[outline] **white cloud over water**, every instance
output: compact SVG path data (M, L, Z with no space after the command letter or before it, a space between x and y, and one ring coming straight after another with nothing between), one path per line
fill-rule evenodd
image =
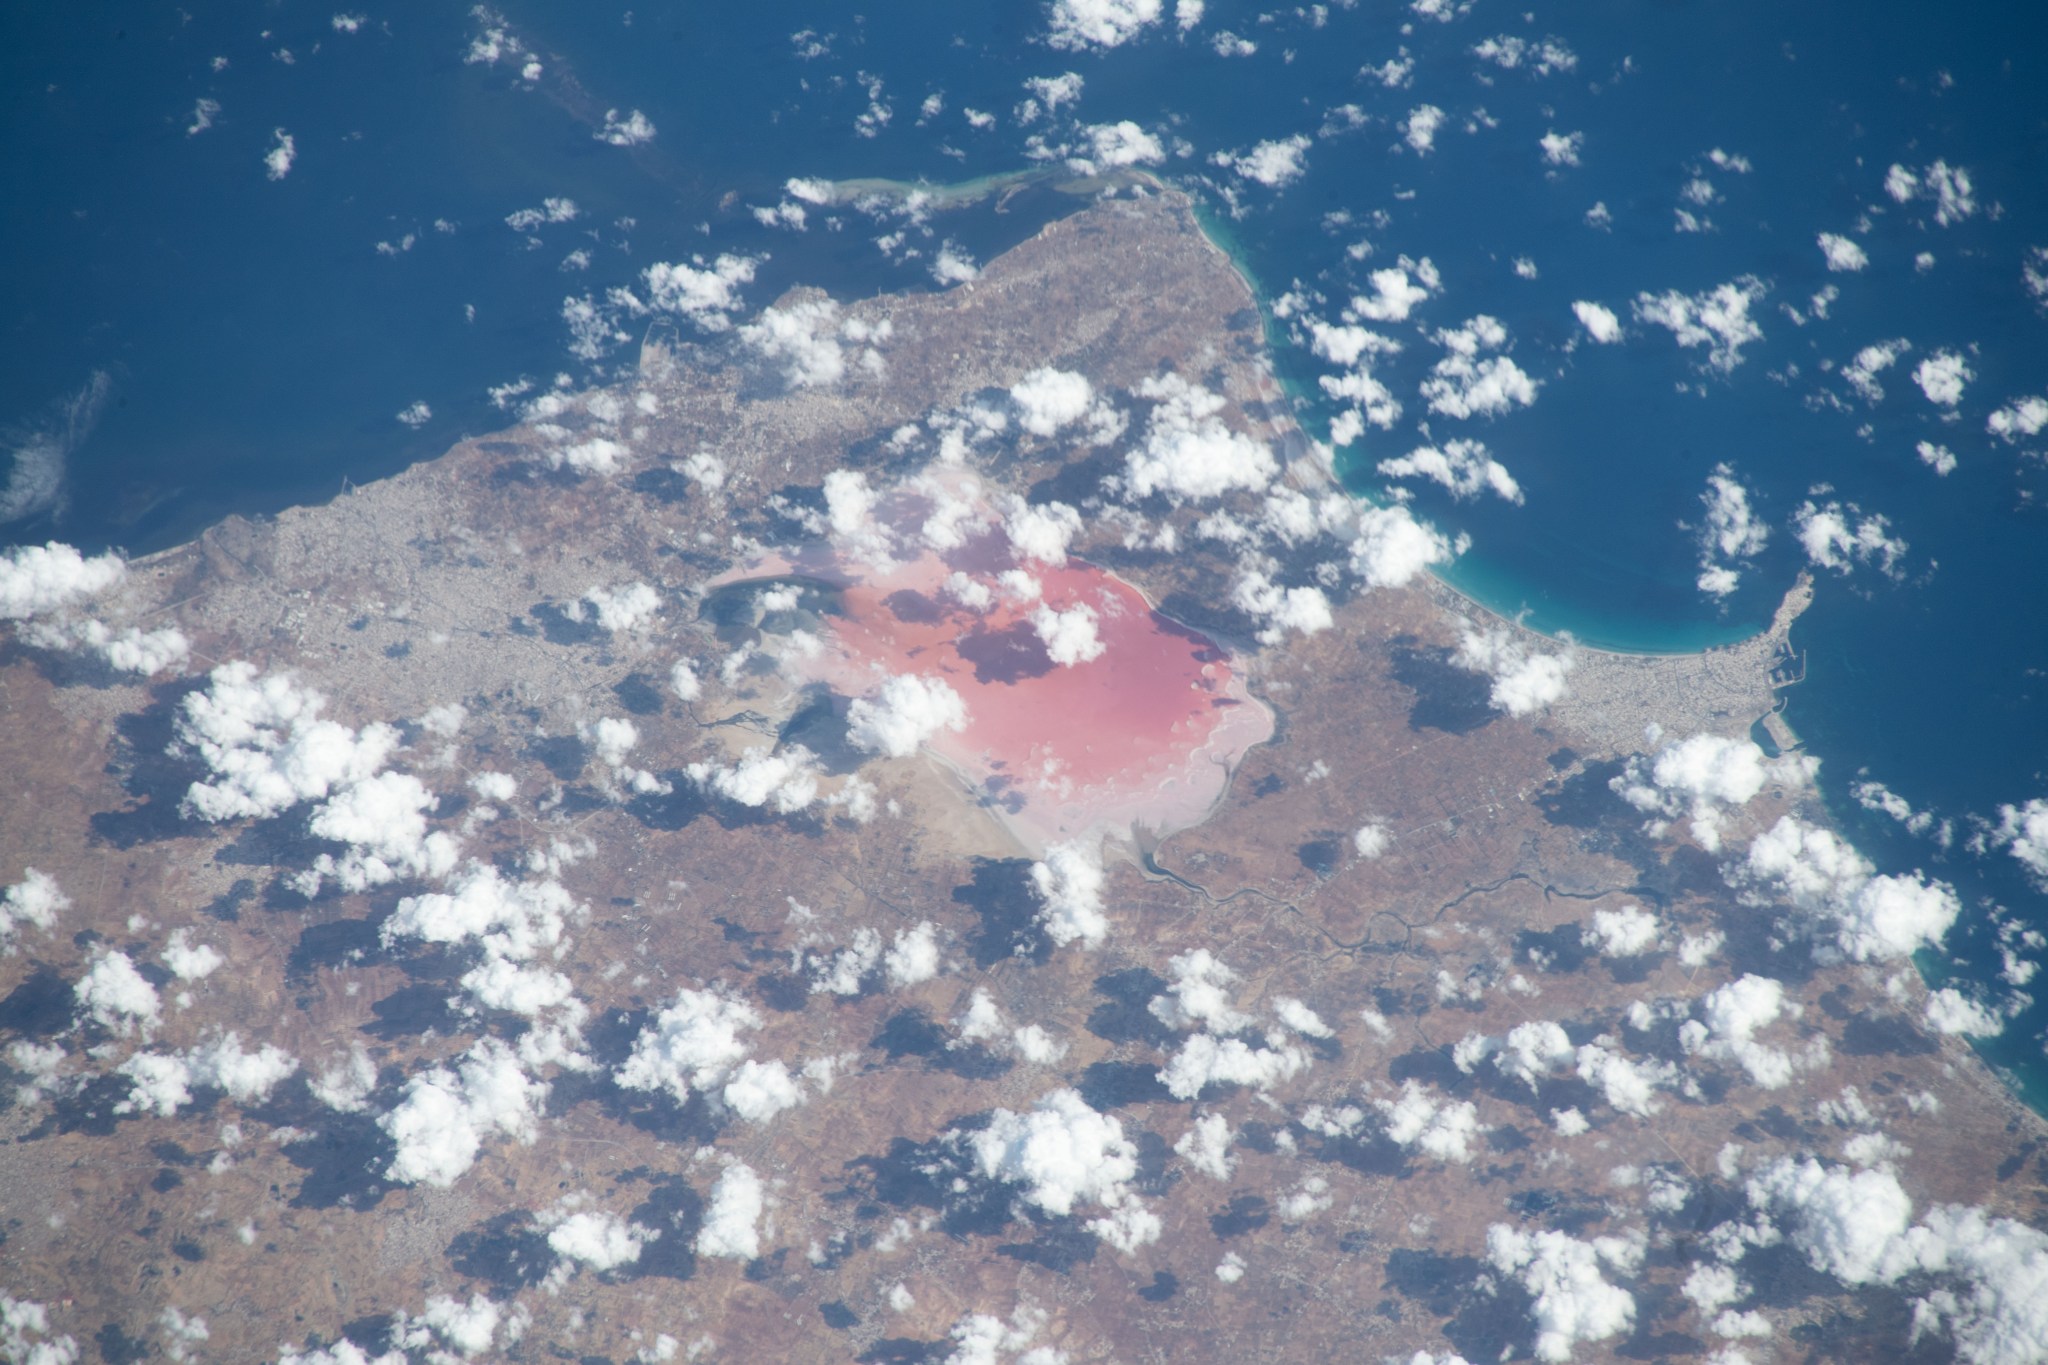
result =
M1750 316L1750 307L1762 298L1768 287L1754 276L1744 276L1691 296L1673 289L1662 294L1639 293L1633 306L1636 321L1669 329L1681 347L1706 347L1709 366L1728 373L1741 363L1743 346L1763 339L1762 330Z

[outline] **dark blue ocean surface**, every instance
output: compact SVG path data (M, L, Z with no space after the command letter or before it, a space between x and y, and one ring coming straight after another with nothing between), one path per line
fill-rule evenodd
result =
M940 247L984 261L1075 202L1044 183L954 209L806 205L783 189L790 177L959 183L1095 154L1086 128L1130 120L1160 147L1159 173L1194 190L1273 309L1282 368L1321 433L1340 417L1317 383L1337 368L1302 345L1308 317L1333 321L1380 269L1430 267L1436 284L1406 315L1367 323L1404 348L1372 365L1403 411L1340 452L1355 487L1382 496L1379 460L1476 439L1513 475L1521 502L1406 480L1417 511L1473 543L1448 577L1489 604L1596 645L1691 650L1757 630L1801 567L1816 567L1820 595L1796 633L1808 667L1787 708L1845 825L1883 870L1924 867L1964 893L1961 976L2003 1001L1990 909L2048 923L2048 899L1992 834L2001 807L2048 796L2047 432L2001 439L1986 422L2048 383L2048 255L2047 11L2031 6L1593 2L1534 13L1484 0L1258 8L1214 0L1183 30L1170 2L1099 0L1097 11L1157 15L1114 46L1049 44L1052 5L531 4L479 12L455 4L330 10L248 3L190 13L140 4L16 7L0 23L9 194L0 209L0 423L22 458L0 487L1 536L148 550L179 541L222 514L319 499L509 420L491 386L601 379L645 321L621 315L579 347L563 306L635 286L647 265L726 253L765 258L744 296L756 308L798 281L844 296L929 286ZM1420 388L1444 353L1437 332L1493 317L1535 401L1467 419L1432 411ZM1702 494L1723 465L1769 533L1723 596L1700 590ZM1682 347L1640 299L1739 292L1753 336ZM1797 531L1806 504L1869 536L1839 567L1813 566ZM2030 1008L1988 1052L2039 1078L2043 1011ZM1917 832L1856 802L1856 780L1877 780L1930 820ZM1967 373L1960 394L1938 403L1915 370L1946 353ZM1582 301L1611 311L1622 336L1600 345L1573 312ZM1069 73L1080 92L1054 108L1026 83ZM1854 243L1862 269L1831 269L1819 233ZM804 208L804 231L756 219L783 204Z

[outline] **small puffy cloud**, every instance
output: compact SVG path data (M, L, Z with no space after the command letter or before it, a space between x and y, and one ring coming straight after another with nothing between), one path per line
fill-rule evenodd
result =
M2048 1236L2013 1220L1989 1217L1980 1209L1951 1205L1934 1206L1918 1224L1911 1223L1911 1202L1892 1171L1884 1165L1855 1170L1825 1166L1810 1157L1781 1157L1747 1181L1746 1193L1754 1210L1781 1223L1790 1242L1814 1268L1852 1287L1895 1284L1911 1276L1931 1276L1935 1287L1916 1304L1915 1327L1948 1331L1958 1359L1976 1365L2040 1358L2048 1351L2048 1300Z
M1248 1085L1262 1090L1299 1072L1308 1065L1307 1053L1288 1043L1283 1034L1268 1033L1265 1047L1256 1047L1239 1038L1217 1036L1241 1032L1253 1022L1230 1003L1229 989L1238 975L1203 948L1171 958L1169 991L1150 1000L1148 1010L1170 1028L1203 1030L1184 1040L1157 1077L1175 1097L1190 1100L1212 1085ZM1297 1001L1299 1022L1321 1025L1321 1021Z
M472 862L450 882L450 889L402 898L379 932L387 947L407 939L449 945L475 942L488 958L517 962L557 952L565 941L565 922L581 909L567 891L551 880L510 883L491 865Z
M298 1064L286 1051L265 1043L253 1051L244 1050L238 1033L229 1032L213 1041L187 1051L181 1057L193 1085L220 1091L236 1103L247 1104L265 1102L277 1086L296 1072Z
M704 790L741 805L786 814L804 810L821 798L823 772L810 750L794 744L777 753L764 745L747 749L736 764L723 765L701 762L689 764L685 771L690 780Z
M1987 419L1986 430L2009 445L2036 435L2048 426L2048 399L2033 395L2028 395L2010 401L1993 412Z
M1404 255L1398 258L1396 265L1373 270L1368 277L1372 293L1354 296L1343 312L1346 320L1389 323L1406 320L1414 308L1442 289L1440 273L1427 256L1413 261Z
M509 1046L494 1038L483 1038L452 1068L438 1066L411 1079L400 1104L377 1120L397 1148L385 1174L394 1182L449 1187L474 1164L485 1138L500 1134L531 1143L549 1087L527 1076Z
M599 1272L611 1271L638 1261L644 1246L660 1237L660 1232L600 1210L583 1210L562 1215L550 1228L546 1240L551 1250L564 1261L585 1265Z
M1923 1016L1930 1027L1943 1034L1992 1037L2004 1032L2005 1020L1998 1012L1952 988L1943 988L1930 993Z
M766 1206L766 1188L757 1174L745 1163L734 1161L723 1170L713 1187L694 1246L698 1255L752 1261L760 1255L759 1223Z
M1928 402L1951 409L1960 402L1965 385L1976 377L1961 355L1946 350L1935 352L1923 359L1914 372L1914 379Z
M1948 447L1932 442L1923 440L1916 443L1916 452L1922 462L1934 470L1937 475L1945 476L1953 472L1957 465L1956 457Z
M350 846L341 857L322 853L311 869L293 878L293 885L304 894L316 894L324 878L334 878L345 890L358 891L404 878L445 877L454 870L460 855L459 845L449 833L427 830L427 815L439 802L414 775L386 772L348 785L315 809L307 828L314 836Z
M1433 150L1436 135L1447 117L1440 107L1426 103L1414 107L1402 122L1401 126L1405 143L1418 154L1425 155Z
M573 199L566 197L546 197L540 207L517 210L506 218L506 224L514 230L525 233L545 224L557 224L574 221L582 211Z
M1305 172L1304 156L1312 140L1302 133L1287 138L1261 141L1244 153L1229 152L1217 153L1212 159L1215 164L1228 167L1238 176L1273 189L1279 189L1299 179Z
M1146 378L1138 387L1137 394L1156 403L1148 416L1142 445L1127 454L1125 479L1131 495L1140 499L1160 492L1174 502L1210 500L1237 489L1261 490L1279 470L1271 452L1262 442L1227 427L1217 415L1225 405L1223 397L1173 374Z
M1081 97L1085 84L1084 78L1076 72L1067 72L1055 77L1036 77L1027 79L1023 84L1030 97L1016 110L1019 123L1033 122L1042 111L1049 116L1055 116L1062 105L1074 103Z
M932 260L930 272L934 280L942 286L970 283L979 278L980 269L966 249L949 240L942 244Z
M209 675L209 686L184 698L175 727L179 744L197 755L214 774L212 781L195 782L182 800L181 812L208 821L273 816L302 801L326 797L334 788L373 776L399 744L399 734L389 725L372 724L359 731L318 717L325 698L277 673L258 676L253 663L236 661L221 665Z
M1054 664L1067 667L1099 659L1106 649L1097 632L1098 616L1093 608L1084 603L1078 603L1064 610L1056 610L1048 604L1041 604L1030 617L1030 623Z
M1488 1261L1496 1271L1517 1281L1533 1298L1532 1311L1537 1332L1531 1349L1538 1360L1552 1362L1570 1361L1577 1343L1602 1341L1631 1331L1636 1312L1633 1295L1606 1280L1604 1269L1631 1276L1641 1268L1641 1244L1620 1238L1600 1237L1586 1242L1552 1229L1528 1233L1510 1225L1494 1224L1487 1229Z
M1638 1117L1647 1117L1657 1112L1656 1090L1669 1087L1676 1081L1676 1070L1671 1064L1655 1060L1636 1062L1613 1049L1610 1038L1582 1045L1578 1050L1576 1069L1579 1078L1598 1090L1609 1105L1619 1112Z
M752 281L760 259L725 254L708 263L698 257L694 264L657 263L643 270L641 277L647 296L643 304L636 298L622 299L632 311L658 311L688 319L699 330L709 333L724 332L731 324L731 316L743 306L738 287Z
M1472 55L1484 62L1489 62L1504 70L1528 69L1532 74L1543 76L1575 70L1578 58L1561 40L1552 37L1539 40L1527 40L1514 35L1502 34L1482 41L1471 48Z
M1662 937L1662 926L1655 915L1633 905L1626 905L1617 910L1596 910L1581 931L1582 940L1604 956L1618 958L1641 956L1659 948Z
M1333 399L1350 404L1350 409L1333 420L1330 431L1332 443L1339 446L1352 444L1369 424L1383 430L1390 429L1402 414L1402 405L1385 383L1372 374L1369 364L1356 363L1357 353L1350 344L1355 337L1387 340L1354 325L1335 329L1319 322L1310 323L1318 353L1329 356L1348 351L1354 358L1338 362L1352 366L1345 373L1319 376L1318 385ZM1390 350L1400 350L1399 344L1388 342Z
M1359 857L1368 860L1375 860L1384 855L1392 842L1392 834L1384 825L1374 822L1360 827L1353 836L1353 846Z
M696 990L683 987L672 1004L661 1011L636 1038L631 1052L612 1077L621 1088L663 1093L680 1105L694 1092L703 1092L748 1121L761 1122L801 1102L802 1096L783 1062L754 1062L741 1032L759 1029L763 1019L751 1005L719 989Z
M621 119L618 109L607 109L602 127L593 134L596 139L618 147L632 147L652 141L656 135L655 125L640 111L635 109Z
M1552 166L1579 166L1584 143L1584 134L1580 132L1562 134L1550 129L1539 140L1544 162Z
M1096 1112L1076 1091L1062 1087L1041 1097L1027 1113L998 1108L985 1128L956 1138L981 1176L1011 1184L1028 1203L1057 1218L1073 1214L1079 1205L1094 1204L1113 1213L1137 1201L1127 1186L1137 1175L1136 1149L1116 1117ZM1112 1218L1091 1220L1087 1227L1099 1236L1118 1230Z
M1433 528L1417 520L1406 507L1398 505L1387 507L1367 507L1360 513L1358 533L1350 547L1350 568L1369 588L1396 587L1407 584L1434 564L1450 562L1461 549Z
M1700 734L1662 746L1653 759L1634 756L1623 773L1612 780L1611 788L1637 810L1667 819L1689 814L1693 836L1709 853L1719 851L1725 814L1746 805L1772 783L1798 787L1812 780L1818 761L1803 755L1786 755L1771 760L1749 739ZM1653 824L1652 833L1662 833L1662 826Z
M1262 643L1275 644L1291 631L1307 635L1330 629L1334 624L1333 612L1327 597L1320 587L1309 585L1281 587L1272 583L1264 573L1248 572L1234 586L1232 601L1237 607L1266 624L1257 635Z
M1732 562L1747 559L1760 552L1768 540L1768 526L1753 514L1748 491L1735 477L1732 468L1724 463L1715 467L1700 498L1707 515L1699 530L1701 572L1697 581L1700 590L1720 597L1733 591L1741 576Z
M1933 200L1936 206L1934 217L1937 224L1944 227L1951 226L1974 215L1977 209L1973 183L1966 169L1949 166L1945 160L1938 160L1917 173L1896 162L1887 171L1884 187L1891 198L1902 204L1916 200Z
M1109 923L1104 910L1105 875L1098 848L1075 841L1048 846L1042 859L1031 866L1029 875L1042 906L1038 917L1052 941L1062 946L1078 941L1085 948L1098 947L1108 935Z
M1544 1078L1560 1070L1572 1068L1575 1058L1574 1049L1562 1026L1552 1021L1532 1021L1516 1026L1499 1040L1476 1034L1470 1035L1453 1048L1453 1060L1460 1070L1470 1075L1488 1057L1501 1075L1521 1082L1534 1092Z
M2020 805L2003 805L1998 808L1999 824L1992 837L1993 843L2007 851L2024 866L2039 884L2048 889L2048 799L2034 798Z
M272 145L263 158L267 178L274 182L283 180L291 171L296 161L296 139L281 126L273 130Z
M1195 1169L1219 1181L1228 1181L1237 1165L1229 1150L1233 1135L1227 1120L1220 1114L1210 1114L1196 1120L1187 1132L1175 1143L1174 1150Z
M565 446L550 448L545 454L550 469L567 469L574 473L601 477L617 473L626 465L630 453L628 448L617 441L605 436L594 436Z
M863 926L855 931L848 945L827 957L814 955L811 959L813 978L809 988L811 993L830 993L845 996L859 995L882 960L883 950L880 932L871 927Z
M957 692L941 678L905 674L888 677L874 697L855 698L848 709L849 739L858 748L892 758L910 757L922 745L944 731L957 732L965 728L968 710Z
M1264 1047L1255 1046L1238 1037L1220 1038L1204 1031L1187 1037L1156 1076L1172 1096L1191 1101L1213 1085L1240 1085L1262 1090L1299 1073L1308 1066L1308 1055L1300 1048L1286 1042L1284 1035L1269 1034Z
M1860 272L1868 266L1868 257L1863 247L1849 238L1835 234L1823 232L1816 238L1828 269L1832 272Z
M1068 546L1082 531L1082 520L1079 512L1067 504L1056 501L1036 506L1015 498L1004 520L1004 527L1014 554L1020 559L1054 565L1066 562Z
M309 1078L309 1087L315 1099L329 1108L342 1113L359 1113L367 1109L369 1098L377 1085L377 1069L360 1040L352 1042L348 1057L335 1064L322 1068L318 1074Z
M633 766L628 760L631 751L639 742L639 731L632 721L623 717L604 717L578 727L578 735L606 771L600 783L616 800L627 793L667 795L672 789L672 784L657 779L651 772Z
M1813 937L1815 957L1822 960L1883 961L1906 957L1922 948L1938 945L1961 911L1955 892L1944 883L1926 881L1920 874L1875 876L1869 862L1832 832L1787 815L1752 843L1735 876L1749 887L1754 898L1780 900L1794 911L1793 926Z
M1529 715L1568 695L1567 677L1575 662L1571 653L1549 654L1529 650L1508 627L1501 627L1487 632L1466 629L1453 659L1460 667L1490 675L1494 679L1489 700L1494 707L1515 716Z
M1911 1219L1911 1203L1892 1172L1882 1167L1855 1171L1825 1167L1811 1158L1780 1158L1747 1181L1747 1194L1752 1206L1761 1211L1783 1214L1789 1224L1789 1240L1815 1268L1852 1286L1893 1282L1915 1266L1905 1235Z
M1911 345L1904 337L1889 341L1863 347L1842 370L1843 377L1854 391L1867 402L1876 403L1884 397L1884 390L1877 376L1894 366Z
M1480 314L1458 328L1438 330L1434 338L1447 352L1419 387L1432 412L1451 417L1495 416L1535 402L1537 384L1509 356L1485 354L1503 349L1509 334L1499 320Z
M190 1070L184 1060L177 1056L137 1051L116 1068L116 1073L128 1079L131 1090L113 1106L116 1113L170 1117L192 1101Z
M1373 1101L1381 1114L1387 1138L1403 1148L1412 1147L1438 1160L1462 1164L1472 1160L1474 1144L1483 1130L1478 1121L1475 1107L1468 1101L1441 1101L1431 1089L1408 1079L1398 1099Z
M1166 152L1158 138L1133 121L1123 120L1113 123L1086 126L1081 132L1087 139L1088 159L1098 168L1112 168L1139 165L1159 165L1165 160Z
M570 620L580 622L589 619L608 633L618 634L643 629L654 621L661 604L660 594L647 583L637 581L612 587L595 585L563 610Z
M125 952L98 947L86 972L74 986L75 1001L84 1015L111 1032L128 1037L139 1025L145 1035L161 1022L161 1006L156 989L138 970Z
M743 343L768 362L778 365L785 383L793 390L834 387L845 377L848 366L841 338L866 340L874 333L841 319L838 305L829 299L806 298L779 308L765 309L754 322L741 327L738 333ZM865 353L870 367L879 363L879 353L871 349ZM857 339L850 334L857 331L863 333Z
M437 1364L479 1356L490 1349L502 1326L506 1328L508 1340L516 1335L521 1316L506 1314L501 1308L479 1292L466 1304L448 1296L429 1297L418 1316L401 1312L393 1316L390 1335L392 1343L403 1351L423 1351L438 1342L450 1351L435 1351L430 1358ZM335 1357L336 1365L365 1365L366 1358L359 1355L352 1358ZM367 1365L386 1365L390 1357L379 1357ZM345 1338L335 1349L349 1344Z
M1682 348L1707 347L1709 366L1726 373L1741 363L1741 348L1764 337L1760 328L1749 315L1749 309L1768 290L1764 282L1752 276L1745 276L1692 296L1674 290L1658 295L1639 293L1632 309L1637 321L1667 328Z
M73 904L52 876L31 867L25 869L22 881L9 886L0 896L0 949L10 955L15 951L13 939L25 924L47 933L54 928L59 914Z
M23 1365L75 1365L81 1356L75 1339L68 1335L52 1333L46 1308L35 1302L0 1293L0 1356Z
M897 934L884 956L882 964L891 989L901 989L933 979L941 968L935 925L927 920Z
M1179 1029L1205 1028L1220 1033L1234 1032L1250 1025L1251 1019L1231 1006L1228 988L1238 980L1237 973L1204 949L1197 949L1171 958L1168 965L1171 976L1168 993L1152 997L1147 1010L1167 1026Z
M1871 564L1890 577L1899 576L1899 563L1910 547L1891 533L1889 520L1881 514L1863 512L1856 504L1831 500L1822 505L1808 499L1794 513L1793 528L1811 564L1845 574L1859 564Z
M1055 49L1072 51L1117 47L1162 20L1162 0L1054 0L1049 19L1048 44Z
M226 959L207 943L195 943L191 929L172 929L170 940L164 943L164 964L178 980L204 980L219 970Z
M1710 991L1700 1002L1701 1018L1684 1022L1679 1032L1680 1043L1688 1055L1739 1064L1755 1084L1771 1090L1790 1084L1798 1064L1786 1051L1757 1042L1755 1035L1786 1012L1783 988L1779 982L1750 973Z
M1051 438L1062 429L1086 416L1094 399L1092 387L1084 374L1043 366L1027 374L1008 391L1017 408L1019 425L1024 431L1042 438Z
M175 625L145 631L131 625L117 631L96 619L61 619L30 622L21 637L32 645L48 649L84 653L98 657L114 671L152 676L173 669L181 669L190 656L190 641Z
M72 606L119 583L126 568L120 556L112 552L87 558L72 546L53 541L41 546L19 546L0 556L0 620L27 620Z
M1521 488L1503 464L1493 457L1486 444L1475 440L1454 439L1437 446L1422 446L1401 457L1382 460L1377 466L1379 474L1391 478L1424 478L1440 484L1462 501L1488 490L1510 503L1520 504L1524 500Z
M1582 300L1572 303L1573 314L1596 343L1611 344L1620 340L1622 333L1621 323L1613 311L1596 302Z

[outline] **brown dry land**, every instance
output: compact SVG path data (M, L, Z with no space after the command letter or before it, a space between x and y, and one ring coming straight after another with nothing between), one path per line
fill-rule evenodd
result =
M1772 911L1738 904L1710 855L1680 836L1653 839L1607 786L1644 726L1743 735L1769 705L1774 638L1694 660L1582 656L1571 702L1524 720L1488 708L1484 682L1445 662L1473 608L1433 584L1339 595L1336 629L1260 649L1229 603L1230 562L1188 534L1178 554L1125 550L1102 524L1076 547L1242 654L1281 731L1247 758L1211 821L1110 866L1107 943L1054 950L1034 924L1027 861L939 769L913 758L864 765L896 812L867 823L739 810L700 796L679 770L774 736L797 702L769 678L716 679L724 644L692 595L755 541L788 537L770 502L803 503L834 468L897 472L892 430L1054 364L1110 394L1172 368L1230 397L1226 420L1298 455L1305 450L1265 362L1254 300L1174 196L1104 204L1056 224L953 292L847 304L846 315L892 323L885 377L793 394L735 353L650 354L637 382L662 400L618 478L548 472L540 438L515 428L320 507L224 526L130 569L127 606L185 629L199 659L288 669L352 726L462 702L471 718L451 747L423 735L403 757L460 824L469 772L496 768L520 779L511 814L464 836L468 855L510 863L557 842L592 851L560 874L587 912L560 967L590 1008L591 1073L559 1070L534 1143L495 1138L450 1190L389 1184L376 1119L413 1075L521 1022L449 1008L470 958L378 940L377 926L417 884L298 898L281 881L325 850L297 810L271 820L211 827L176 813L195 766L165 753L177 705L201 677L145 688L16 644L0 655L0 884L39 867L75 901L52 935L26 931L0 967L0 1028L65 1047L68 1082L0 1114L0 1290L50 1305L54 1326L113 1361L166 1350L165 1307L207 1319L198 1358L247 1361L346 1335L374 1349L387 1317L439 1293L520 1301L533 1322L494 1358L628 1361L664 1332L723 1361L939 1360L963 1314L1043 1310L1037 1339L1080 1361L1373 1359L1454 1346L1474 1361L1529 1351L1528 1298L1481 1286L1488 1226L1649 1235L1633 1335L1580 1347L1576 1358L1699 1359L1720 1344L1677 1290L1700 1234L1741 1211L1740 1178L1720 1173L1725 1147L1750 1171L1781 1154L1835 1155L1850 1133L1818 1108L1850 1086L1908 1153L1895 1160L1915 1206L1953 1200L2040 1220L2042 1130L1966 1047L1917 1026L1925 989L1771 942ZM1140 1151L1137 1185L1165 1235L1128 1256L982 1185L953 1188L943 1133L1067 1085L1119 1120ZM173 1119L117 1114L127 1043L76 1024L70 993L97 942L151 964L181 926L228 961L167 1014L153 1046L182 1049L228 1028L290 1051L302 1069L260 1107L205 1094ZM844 1060L832 1089L760 1126L615 1086L605 1074L679 986L724 981L762 1008L755 1057ZM1296 996L1336 1029L1292 1080L1177 1102L1153 1078L1175 1039L1145 1012L1172 955L1202 946L1238 971L1238 1009ZM1452 1044L1539 1018L1678 1064L1699 1083L1645 1119L1617 1113L1572 1077L1530 1087L1452 1065ZM1748 970L1780 979L1805 1012L1770 1035L1789 1050L1824 1036L1830 1059L1780 1091L1678 1052L1672 1023L1632 1031L1629 1002L1692 999ZM1901 1359L1909 1302L1894 1291L1845 1292L1781 1247L1745 1264L1783 1359ZM1378 1136L1317 1133L1304 1113L1392 1097L1408 1078L1475 1105L1485 1130L1469 1163L1437 1161ZM793 955L871 927L889 935L934 921L947 968L924 984L845 997L807 992ZM553 1260L532 1217L574 1193L662 1232L635 1265L542 1287ZM762 1256L748 1264L688 1250L722 1153L743 1158L772 1188ZM1653 908L1671 933L1722 930L1728 946L1701 970L1664 951L1621 963L1578 948L1578 925L1623 903ZM984 459L998 485L1079 501L1122 456L1082 445ZM577 726L630 712L642 736L633 761L677 783L671 797L608 798ZM951 1023L979 985L1013 1024L1037 1023L1069 1049L1049 1066L957 1041ZM655 631L610 637L561 614L588 587L638 580L663 594ZM305 1077L360 1040L381 1071L370 1112L338 1116L312 1099ZM1208 1112L1240 1133L1229 1181L1197 1173L1171 1149ZM1616 1168L1683 1173L1692 1188L1681 1209L1652 1211ZM1737 821L1758 830L1792 808L1826 821L1810 791L1763 794ZM687 483L667 465L707 448L731 470L721 493ZM707 694L688 707L665 690L676 657L697 659ZM1351 833L1375 820L1394 836L1378 861L1353 855ZM1322 1206L1290 1218L1282 1199L1322 1180ZM1564 1138L1548 1115L1575 1105L1592 1131ZM1231 1253L1246 1267L1236 1284L1212 1272Z

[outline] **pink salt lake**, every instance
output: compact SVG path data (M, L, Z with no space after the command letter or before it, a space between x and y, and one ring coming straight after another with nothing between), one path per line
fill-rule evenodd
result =
M800 683L822 683L848 698L875 693L891 674L943 679L964 700L967 716L962 730L940 730L924 744L1023 845L1038 853L1054 842L1172 832L1199 824L1215 808L1241 755L1273 734L1272 714L1249 691L1228 654L1204 636L1159 614L1136 588L1096 565L1070 558L1057 565L1020 559L970 477L950 472L883 494L860 532L753 562L720 578L721 585L798 575L838 587L842 614L823 617L822 649L787 651L784 671ZM1095 613L1099 656L1064 666L1053 662L1031 621L1041 604L1062 612L1083 604ZM938 507L955 514L964 506L974 509L936 551L918 533ZM1040 598L1022 600L999 583L999 574L1019 568L1038 580ZM960 602L956 572L987 589L993 601L981 611Z

